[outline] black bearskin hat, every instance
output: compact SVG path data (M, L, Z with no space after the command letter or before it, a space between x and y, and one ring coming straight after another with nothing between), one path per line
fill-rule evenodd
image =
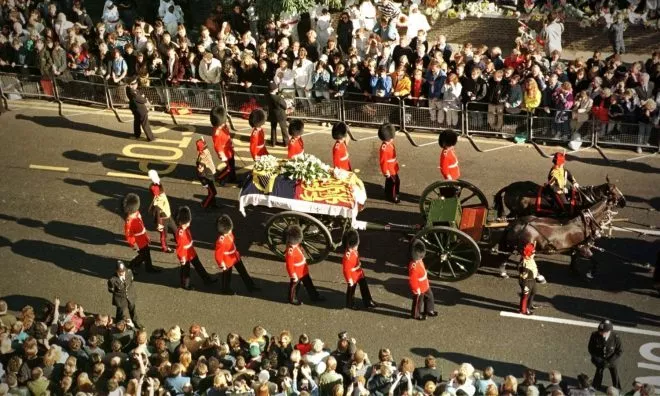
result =
M356 229L351 229L346 232L345 237L345 242L346 248L354 248L358 246L359 242L359 234Z
M395 137L396 131L395 127L391 124L389 123L385 123L379 127L378 134L379 139L382 141L387 141L392 139Z
M216 106L211 110L210 115L210 120L213 127L218 127L225 123L227 119L227 117L226 110L221 106Z
M266 118L267 116L264 110L260 109L254 109L249 115L249 125L254 128L255 127L260 127L265 124Z
M177 225L181 226L182 225L191 222L192 217L191 214L190 208L187 206L183 206L178 209L176 217L176 221Z
M139 211L140 203L140 199L138 195L134 193L128 193L124 198L122 202L122 208L125 215L127 216Z
M231 219L228 215L224 214L224 215L218 217L217 220L216 224L218 233L223 235L228 233L229 232L233 229L233 223Z
M304 123L302 120L298 119L294 119L289 123L288 130L289 135L293 137L301 136L303 132L304 127Z
M451 147L455 146L457 142L458 138L458 136L455 132L448 130L443 130L439 135L438 141L440 146L444 148Z
M416 239L412 242L411 247L411 256L412 260L416 261L424 258L426 253L426 249L424 243L418 239Z
M349 130L349 129L348 125L343 122L337 122L332 128L332 135L333 139L338 140L346 137Z
M300 226L296 225L291 225L285 229L285 240L288 245L296 245L301 243L303 239L302 230Z

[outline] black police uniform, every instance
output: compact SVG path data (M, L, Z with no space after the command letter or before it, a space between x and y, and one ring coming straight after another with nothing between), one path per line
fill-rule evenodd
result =
M602 384L604 370L608 368L612 379L612 386L621 390L621 384L617 368L617 362L623 352L622 344L618 334L611 330L613 327L611 322L607 320L600 323L597 331L592 333L589 341L588 348L591 358L592 363L596 366L596 372L594 376L593 383L594 388L599 389ZM609 336L606 340L601 332L609 332Z
M126 88L126 93L129 100L129 107L134 117L133 131L136 138L139 138L141 134L141 130L144 130L146 136L149 141L155 140L149 124L148 115L149 111L147 107L148 102L147 98L129 85Z
M131 319L136 327L140 327L138 320L135 304L137 297L134 287L134 279L132 271L126 268L122 261L118 261L117 266L117 272L122 271L124 272L123 280L118 273L117 273L108 280L108 290L112 295L112 303L116 308L116 321Z

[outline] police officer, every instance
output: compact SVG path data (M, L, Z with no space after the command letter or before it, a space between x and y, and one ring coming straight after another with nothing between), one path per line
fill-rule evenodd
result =
M133 131L136 138L139 138L141 134L141 130L144 130L146 136L148 141L154 140L153 134L150 128L148 117L148 107L150 104L147 98L137 91L138 84L137 82L137 78L133 78L129 83L129 84L126 88L126 93L129 100L129 107L134 117L134 127Z
M588 350L591 356L591 361L596 367L593 383L594 388L598 390L602 384L604 370L608 368L612 379L612 386L621 390L621 384L616 365L623 352L622 344L618 334L614 332L612 323L608 320L604 320L599 325L597 330L591 334L588 346Z
M108 281L108 290L112 295L112 303L116 308L116 321L131 319L135 327L140 327L138 322L135 303L137 297L133 286L134 280L132 271L126 267L122 261L117 261L116 268L116 273Z

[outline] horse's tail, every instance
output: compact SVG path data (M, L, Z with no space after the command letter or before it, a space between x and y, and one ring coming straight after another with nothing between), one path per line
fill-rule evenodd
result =
M497 217L500 218L504 215L504 195L506 190L508 186L503 188L497 192L494 198L494 208L497 212Z

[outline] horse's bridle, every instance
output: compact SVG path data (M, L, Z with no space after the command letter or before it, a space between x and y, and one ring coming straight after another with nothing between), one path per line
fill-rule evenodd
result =
M602 229L602 225L596 220L590 208L582 212L582 218L585 224L585 239L596 239L600 238ZM591 234L588 233L590 230Z

